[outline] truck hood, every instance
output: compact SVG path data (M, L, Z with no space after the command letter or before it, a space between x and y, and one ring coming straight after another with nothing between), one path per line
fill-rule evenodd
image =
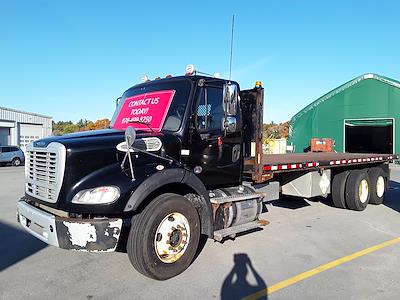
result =
M66 148L65 169L62 184L57 203L51 204L31 197L31 200L56 208L72 212L83 210L77 206L71 204L72 197L79 191L87 188L91 188L98 185L115 185L120 187L122 194L132 182L129 172L121 168L121 163L124 159L125 153L117 149L117 145L125 141L125 135L123 130L108 129L75 133L62 136L54 136L39 140L34 142L34 149L41 148L46 148L50 143L55 142L62 144ZM180 161L181 138L173 134L161 132L152 132L138 131L136 139L151 137L156 137L161 141L162 145L160 149L152 153L162 156L172 158L177 161ZM151 175L150 169L153 173L156 168L151 166L163 161L153 157L144 153L137 153L134 157L134 165L136 176L146 178ZM119 202L114 205L125 205ZM140 182L139 178L136 182Z
M113 152L113 156L115 159L116 146L125 140L125 134L124 130L108 129L101 130L97 130L80 132L68 134L61 136L53 136L35 141L32 145L36 148L46 148L50 143L55 142L63 144L67 150L67 155L75 153L81 153L93 151L92 156L97 156L96 153L106 150ZM136 140L143 138L156 137L162 141L162 154L165 154L175 159L180 160L180 154L181 138L170 133L141 131L137 131Z
M60 136L53 136L38 140L33 143L33 147L41 147L45 148L52 142L68 143L75 140L83 141L85 139L91 140L101 138L99 139L112 137L119 140L124 139L124 130L108 129L103 129L101 130L96 130L79 132L67 134ZM154 133L150 132L145 132L141 131L143 132L138 132L137 137L154 136L162 136L163 134L159 132Z

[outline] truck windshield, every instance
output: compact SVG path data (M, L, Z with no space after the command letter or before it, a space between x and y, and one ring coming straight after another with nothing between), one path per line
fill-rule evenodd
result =
M111 127L117 129L125 129L130 125L139 130L150 131L148 130L159 131L163 130L175 132L180 128L185 111L191 88L191 83L187 80L179 80L173 81L159 82L155 84L154 82L129 89L124 93L111 121Z

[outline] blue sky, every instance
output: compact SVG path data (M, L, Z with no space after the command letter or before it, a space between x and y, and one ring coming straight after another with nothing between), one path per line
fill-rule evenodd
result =
M12 1L0 0L0 106L34 112L52 116L55 121L64 120L76 121L82 118L93 120L105 117L111 118L115 105L115 99L129 87L139 82L144 73L152 78L169 74L182 75L187 64L192 63L200 70L210 73L218 72L224 75L229 74L229 54L231 17L235 14L235 30L232 78L240 83L242 88L251 88L256 80L262 80L266 89L264 122L288 120L299 110L320 96L341 84L363 73L372 72L400 80L400 41L399 37L400 19L400 1L381 0L329 1L284 1L139 1Z

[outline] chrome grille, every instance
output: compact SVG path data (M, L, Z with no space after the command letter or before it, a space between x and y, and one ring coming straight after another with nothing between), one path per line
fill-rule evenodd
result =
M34 197L47 202L54 203L56 202L60 191L64 175L65 161L65 155L66 151L64 145L54 142L49 144L46 148L33 147L32 144L28 145L26 149L25 175L26 179L26 193Z

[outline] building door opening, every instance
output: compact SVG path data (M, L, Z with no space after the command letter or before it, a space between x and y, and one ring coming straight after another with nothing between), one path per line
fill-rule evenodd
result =
M9 145L10 143L10 129L6 127L0 127L0 145Z
M394 152L394 123L393 119L370 119L366 120L345 120L344 136L345 142L345 147L344 152L353 153L373 153L390 154Z

